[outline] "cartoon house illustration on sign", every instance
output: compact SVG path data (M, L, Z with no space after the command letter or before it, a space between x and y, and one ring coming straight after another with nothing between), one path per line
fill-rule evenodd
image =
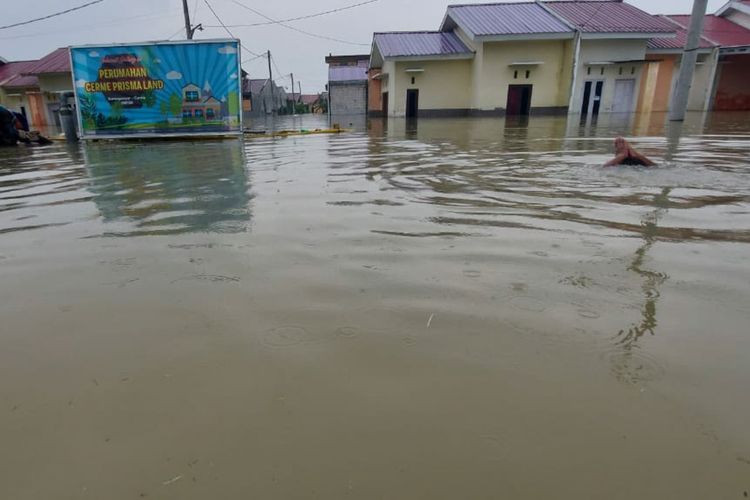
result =
M212 121L221 119L221 105L220 101L213 97L211 92L211 88L208 82L206 82L203 91L195 84L189 83L182 88L182 115L183 119L188 119L192 118Z

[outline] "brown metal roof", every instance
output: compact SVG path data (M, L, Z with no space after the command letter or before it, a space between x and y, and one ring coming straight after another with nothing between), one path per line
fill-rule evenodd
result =
M727 19L713 15L706 15L704 21L703 36L723 47L727 47L750 46L750 30L743 27ZM690 22L690 15L672 15L668 17L683 26L688 26Z
M609 0L605 1L546 1L542 4L584 33L629 33L670 34L675 32L675 26L666 20L655 17L625 2Z
M71 73L69 52L68 48L59 48L43 57L34 65L25 72L28 74L32 74L36 75L54 73Z
M34 60L32 61L20 61L10 62L0 66L0 87L7 88L38 87L38 80L36 76L26 74L29 68L39 62Z
M656 16L674 23L676 30L676 38L655 38L648 41L648 48L653 50L664 49L669 50L680 49L684 49L687 42L687 29L676 22L671 20L666 16ZM705 37L701 37L699 47L703 49L710 49L717 46Z

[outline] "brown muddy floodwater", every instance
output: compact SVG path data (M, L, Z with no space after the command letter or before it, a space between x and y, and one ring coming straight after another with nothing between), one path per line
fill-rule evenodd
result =
M516 123L495 119L372 122L369 129L342 135L196 142L103 143L0 150L0 500L79 499L739 499L750 495L750 114L694 116L681 127L665 127L661 116L580 127L561 118ZM610 156L611 137L622 133L662 164L658 169L598 167Z

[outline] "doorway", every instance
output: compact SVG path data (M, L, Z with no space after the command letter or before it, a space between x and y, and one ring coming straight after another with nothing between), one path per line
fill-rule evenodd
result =
M600 110L603 91L604 81L602 80L585 81L582 103L581 114L581 119L584 120L590 116L594 117L598 116Z
M389 93L385 91L382 95L382 110L383 116L388 117L389 109Z
M506 109L506 115L513 116L527 116L530 114L532 90L533 85L509 85Z
M618 113L628 113L633 111L633 104L635 89L635 79L620 79L615 81L614 98L612 111Z
M406 97L406 118L415 118L418 116L419 106L419 89L408 89Z

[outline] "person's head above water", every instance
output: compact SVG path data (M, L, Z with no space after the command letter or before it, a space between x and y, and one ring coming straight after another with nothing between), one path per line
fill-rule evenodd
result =
M616 153L626 152L628 148L628 143L623 137L619 136L615 138L614 143L614 148Z

